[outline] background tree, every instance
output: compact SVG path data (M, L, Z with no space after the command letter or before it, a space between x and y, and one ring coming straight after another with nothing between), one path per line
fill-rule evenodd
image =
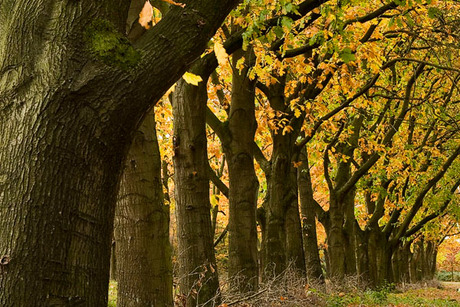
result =
M115 215L115 233L117 264L116 263L118 288L117 304L121 306L173 306L171 249L169 239L169 207L164 204L163 197L163 188L161 180L161 158L156 133L154 112L152 111L144 120L135 136L128 155L122 177Z

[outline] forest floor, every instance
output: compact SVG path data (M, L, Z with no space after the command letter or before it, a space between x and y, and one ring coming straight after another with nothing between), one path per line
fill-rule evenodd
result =
M382 300L378 302L378 292L370 291L371 302L362 302L365 304L344 304L341 306L392 306L397 307L422 306L426 307L435 306L445 307L452 306L460 306L460 293L456 290L460 288L460 283L449 283L441 282L439 286L435 287L432 285L423 286L425 285L409 285L407 288L389 292L386 296L382 295ZM374 305L371 297L377 297L377 301Z
M245 302L225 304L219 305L223 307L234 306L242 307L261 306L314 306L337 307L347 306L348 307L362 307L366 306L375 307L379 306L394 307L429 307L433 306L446 307L460 306L460 282L436 282L425 283L414 285L407 285L403 288L399 287L394 290L387 289L383 289L379 291L361 291L339 292L325 294L310 288L308 292L309 300L304 295L304 299L300 300L285 296L271 297L269 301L261 302ZM117 291L116 286L116 282L111 282L109 292L109 307L115 307Z

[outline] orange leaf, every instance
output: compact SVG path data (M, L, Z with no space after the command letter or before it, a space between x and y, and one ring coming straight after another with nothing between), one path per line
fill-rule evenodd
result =
M152 21L153 15L153 8L149 1L146 1L143 8L140 13L139 16L139 22L144 28L148 29L150 28L150 24L148 24Z
M183 8L186 6L185 4L176 2L172 0L163 0L163 1L174 5L179 6Z

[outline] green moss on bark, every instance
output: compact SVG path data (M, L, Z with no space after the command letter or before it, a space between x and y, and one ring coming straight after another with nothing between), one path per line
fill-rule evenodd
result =
M118 67L125 70L136 66L141 58L140 54L123 35L116 30L113 24L105 20L96 20L85 30L85 39L87 46L92 54L97 58L101 60L108 65Z

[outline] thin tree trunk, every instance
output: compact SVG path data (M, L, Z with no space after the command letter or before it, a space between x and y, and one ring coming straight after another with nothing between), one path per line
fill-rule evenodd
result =
M369 265L368 269L369 273L369 280L371 284L371 286L376 286L378 277L377 268L377 245L379 244L378 239L378 235L379 229L368 229L368 247L367 252L369 261Z
M116 254L115 239L113 239L111 249L110 269L110 280L115 280L115 282L117 278L116 273Z
M219 287L216 262L214 253L212 228L210 211L211 207L209 196L210 190L208 175L208 165L206 127L207 77L197 86L187 84L182 78L177 84L172 99L174 122L174 173L178 242L179 278L180 293L186 298L187 306L194 306L208 302L211 307L213 297L217 295Z
M369 231L361 229L357 222L355 222L355 229L357 253L357 272L362 282L366 285L370 283L369 264L370 266L369 259L368 247Z
M144 120L135 136L127 158L121 182L115 216L115 228L118 286L117 305L122 306L172 306L173 302L172 291L172 276L171 249L169 239L169 207L164 205L161 177L161 158L155 128L155 120L153 110Z
M291 165L291 170L289 186L291 188L295 188L294 195L296 196L287 204L285 225L286 233L286 256L287 264L292 266L293 269L301 276L306 276L306 269L303 239L299 208L297 181L297 169Z
M339 280L344 278L346 274L345 239L343 233L343 224L344 218L342 210L338 201L331 195L330 202L330 207L329 211L330 217L330 226L327 233L328 245L328 251L330 263L330 278L339 279Z
M307 277L311 280L325 281L324 280L319 254L317 235L316 226L315 201L313 197L313 192L307 153L306 149L302 150L300 162L302 162L298 169L298 181L301 210L303 225L303 239L306 263Z
M434 279L436 272L436 261L438 249L437 250L436 242L431 241L427 241L428 245L427 250L428 250L427 254L428 262L428 272L427 279Z
M357 274L357 248L356 243L359 238L357 238L357 233L359 226L356 221L354 213L355 207L355 190L357 189L352 189L345 197L343 206L345 211L344 231L345 247L346 275L352 276Z

